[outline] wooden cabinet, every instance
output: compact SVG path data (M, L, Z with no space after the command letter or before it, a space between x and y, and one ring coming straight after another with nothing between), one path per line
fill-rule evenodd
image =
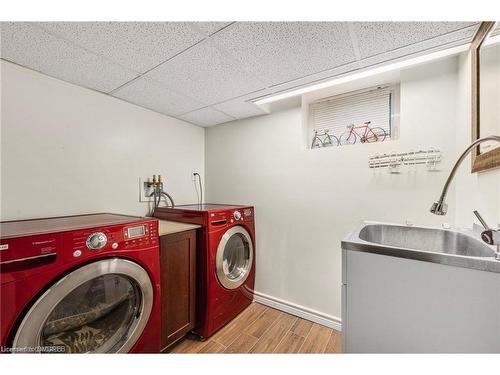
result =
M195 310L196 236L196 230L189 230L187 231L160 236L160 256L161 278L161 317L162 321L161 330L161 348L164 350L183 337L194 328L195 320Z

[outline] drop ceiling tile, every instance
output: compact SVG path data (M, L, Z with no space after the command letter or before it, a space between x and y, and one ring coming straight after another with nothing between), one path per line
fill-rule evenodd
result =
M242 99L234 99L212 106L215 108L229 115L238 119L266 114L269 113L265 111L260 107L250 102L248 102Z
M294 80L277 84L262 91L253 96L246 98L251 99L261 98L279 92L283 92L329 80L341 75L352 73L358 70L401 59L413 57L422 53L427 53L465 43L471 40L477 29L478 24L473 24L473 26L462 28L458 30L406 46L384 53L369 57L362 60L342 65L336 68L330 69Z
M473 37L479 25L473 25L475 26L468 27L419 42L406 46L365 58L359 62L362 68L373 66L377 64L389 63L397 59L411 58L417 55L429 53L449 48L469 42Z
M206 37L205 33L223 26L207 22L199 26L201 30L190 26L197 23L181 22L41 22L40 26L79 45L126 67L142 73L152 68L195 44Z
M295 79L330 68L338 66L355 60L354 52L346 23L336 22L237 22L216 34L212 39L238 61L246 70L251 71L267 83L271 85Z
M18 64L66 81L103 92L108 92L115 88L136 77L136 73L122 67L50 34L30 23L14 22L10 23L2 22L1 27L1 57Z
M277 44L273 37L274 30L279 27L277 23L249 22L237 22L212 37L212 40L222 48L247 70L255 74L268 84L285 81L295 78L301 74L293 68L290 57L292 54L285 47L284 51Z
M235 120L235 119L211 107L207 107L191 112L187 113L183 115L179 116L179 118L192 123L202 126L206 127L230 121Z
M285 23L286 27L281 30L281 37L288 42L288 48L294 48L297 54L296 65L300 72L308 74L316 73L326 69L330 69L355 61L356 58L349 33L348 24L345 22L297 22L293 23Z
M406 46L432 38L470 26L474 25L474 23L468 22L354 22L352 26L357 39L362 58L364 58Z
M231 23L232 22L190 22L190 25L194 27L196 29L203 34L207 36L211 35L225 27Z
M147 76L187 96L195 99L208 105L224 101L254 91L261 89L266 86L254 77L243 70L208 40L206 40L147 73Z
M176 92L171 90L152 80L147 78L141 77L112 93L112 96L123 99L127 101L165 114L174 116L194 110L203 106L203 104Z

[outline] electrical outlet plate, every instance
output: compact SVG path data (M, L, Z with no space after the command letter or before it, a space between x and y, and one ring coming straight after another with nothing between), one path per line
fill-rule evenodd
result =
M152 202L152 197L148 196L153 192L152 188L148 187L147 184L149 182L149 178L143 178L139 177L139 189L140 193L139 200L141 202Z

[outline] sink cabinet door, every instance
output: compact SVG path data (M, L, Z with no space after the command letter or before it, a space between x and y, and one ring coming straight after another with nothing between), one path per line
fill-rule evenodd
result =
M195 306L196 238L196 231L192 230L184 232L166 235L160 237L161 283L161 344L162 350L164 350L183 337L194 328L195 320Z
M343 322L344 350L348 353L500 353L500 274L381 255L351 251L344 251L346 271L343 300Z

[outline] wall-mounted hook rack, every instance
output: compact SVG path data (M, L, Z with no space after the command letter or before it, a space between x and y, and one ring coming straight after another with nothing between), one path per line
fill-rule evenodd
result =
M429 170L434 170L439 162L440 163L442 158L441 151L435 148L430 148L426 150L413 151L402 153L391 153L371 156L368 162L369 168L384 168L388 167L392 170L396 169L399 165L412 166L421 164L425 164Z

